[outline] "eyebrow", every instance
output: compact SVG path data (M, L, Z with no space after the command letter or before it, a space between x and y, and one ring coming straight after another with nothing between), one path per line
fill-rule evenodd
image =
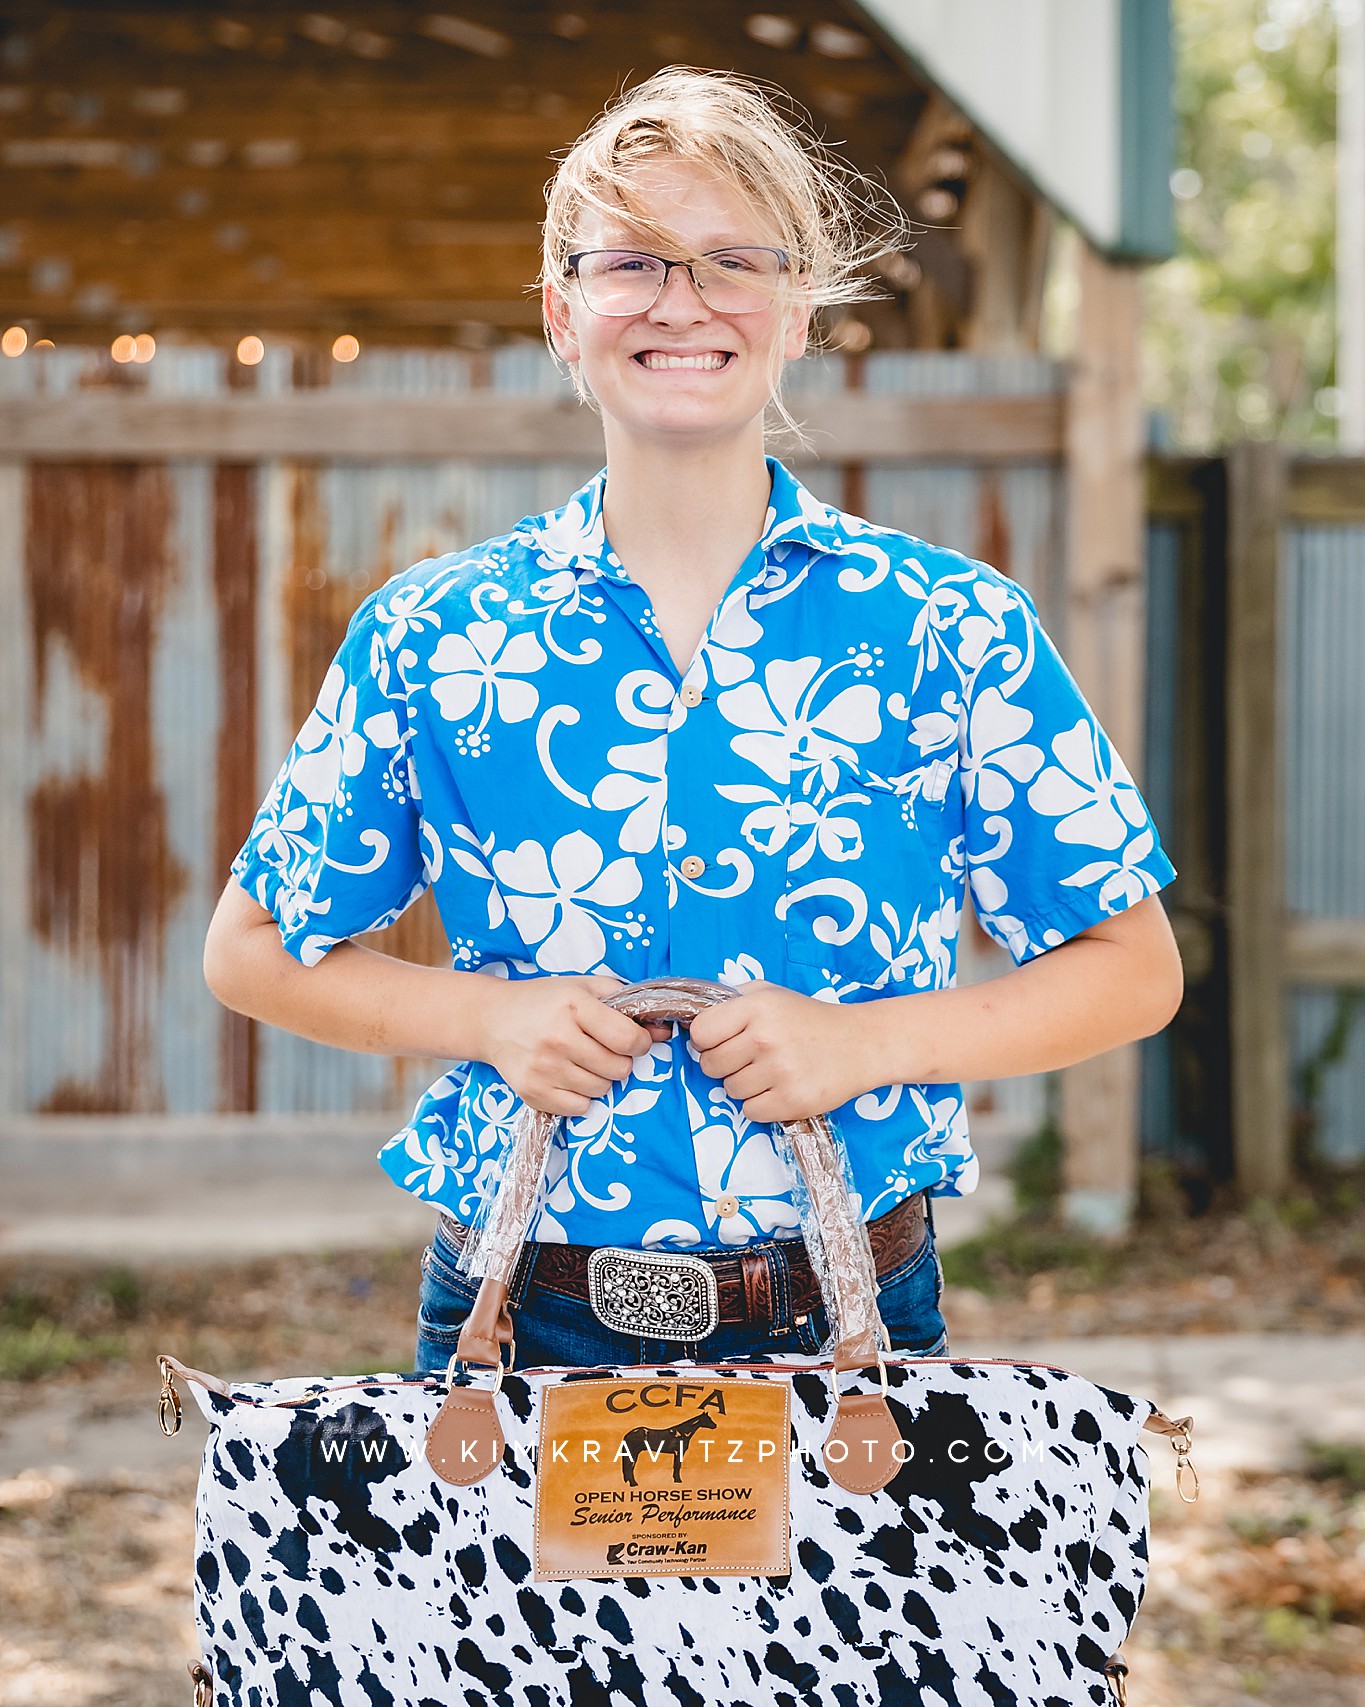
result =
M778 247L777 243L770 243L747 236L712 236L703 240L698 246L698 253L705 253L712 250L739 247ZM617 249L641 252L652 252L643 246L652 239L643 238L639 244L633 241L611 242L604 242L597 246L610 249Z

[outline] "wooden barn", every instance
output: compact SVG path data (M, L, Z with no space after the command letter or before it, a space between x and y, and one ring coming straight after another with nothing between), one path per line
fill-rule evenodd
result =
M789 395L815 450L780 447L814 489L870 517L981 555L1028 586L1092 703L1140 779L1145 725L1144 432L1138 382L1139 264L1169 249L1169 22L1165 0L795 1L771 12L719 4L607 3L293 6L0 0L0 598L0 850L0 1158L15 1169L132 1170L169 1155L347 1166L395 1130L438 1064L342 1055L225 1014L201 983L202 932L257 802L306 712L352 608L378 583L420 556L461 547L555 501L600 465L600 432L545 355L535 289L544 185L561 151L616 91L670 62L731 69L780 84L849 160L878 176L925 228L914 249L880 265L883 299L829 316L823 355L793 373ZM1139 1155L1140 1051L1126 1048L1060 1076L1068 1209L1078 1223L1117 1229L1131 1212ZM974 1129L985 1151L1036 1128L1048 1112L1039 1082L976 1087ZM448 964L449 949L428 896L384 936L389 951ZM999 970L995 949L969 929L964 974ZM1066 329L1065 360L1044 353L1044 313Z

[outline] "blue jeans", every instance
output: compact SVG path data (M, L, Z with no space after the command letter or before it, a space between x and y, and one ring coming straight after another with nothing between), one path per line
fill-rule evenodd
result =
M659 1364L689 1357L698 1361L746 1360L786 1352L815 1356L829 1334L828 1319L822 1305L800 1319L791 1312L784 1284L785 1264L779 1259L776 1266L775 1318L771 1328L744 1323L725 1324L697 1343L624 1335L599 1323L588 1303L530 1286L535 1260L527 1265L509 1299L515 1331L515 1367ZM920 1247L899 1267L881 1279L877 1301L894 1350L939 1356L947 1350L946 1326L939 1309L943 1276L930 1226ZM423 1256L415 1369L420 1374L446 1370L480 1283L458 1272L458 1253L438 1231ZM774 1241L748 1246L748 1250L773 1250Z

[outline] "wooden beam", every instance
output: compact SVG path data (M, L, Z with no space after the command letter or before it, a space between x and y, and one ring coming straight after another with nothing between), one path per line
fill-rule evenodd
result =
M1148 518L1166 521L1196 520L1203 515L1205 500L1192 478L1204 459L1185 456L1155 455L1148 457L1146 472L1146 509Z
M1365 918L1322 919L1301 917L1289 920L1284 933L1284 977L1287 984L1338 987L1344 985L1365 987Z
M1301 457L1292 462L1289 469L1286 503L1288 517L1296 521L1365 524L1365 457Z
M1140 276L1136 268L1114 264L1083 244L1080 265L1080 295L1067 431L1067 465L1069 514L1068 593L1064 631L1056 637L1083 692L1130 770L1141 777L1145 632L1144 539L1144 421L1139 366L1141 318ZM1061 1124L1064 1141L1064 1215L1073 1224L1098 1233L1120 1233L1130 1222L1137 1191L1139 1067L1137 1045L1126 1045L1075 1065L1062 1074Z
M597 456L602 450L599 418L570 398L528 398L474 394L454 399L374 397L324 391L274 397L174 398L92 391L61 397L0 398L0 459L77 460L247 459L462 460L549 460ZM809 398L800 409L811 448L782 449L791 461L938 462L1051 461L1061 453L1064 399L1053 397L911 399L852 395Z
M1273 1196L1286 1185L1291 1167L1287 1053L1282 997L1284 969L1283 868L1277 632L1280 535L1285 509L1286 467L1280 446L1267 442L1234 446L1229 457L1229 539L1227 705L1228 755L1228 917L1231 999L1232 1098L1234 1158L1238 1183L1253 1196Z

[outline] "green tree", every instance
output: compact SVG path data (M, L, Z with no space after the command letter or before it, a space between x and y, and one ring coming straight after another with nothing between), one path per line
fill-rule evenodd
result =
M1273 437L1318 444L1333 442L1338 398L1334 388L1335 14L1333 0L1174 0L1178 167L1171 180L1177 208L1178 254L1146 275L1146 394L1174 446L1201 449L1241 437Z

